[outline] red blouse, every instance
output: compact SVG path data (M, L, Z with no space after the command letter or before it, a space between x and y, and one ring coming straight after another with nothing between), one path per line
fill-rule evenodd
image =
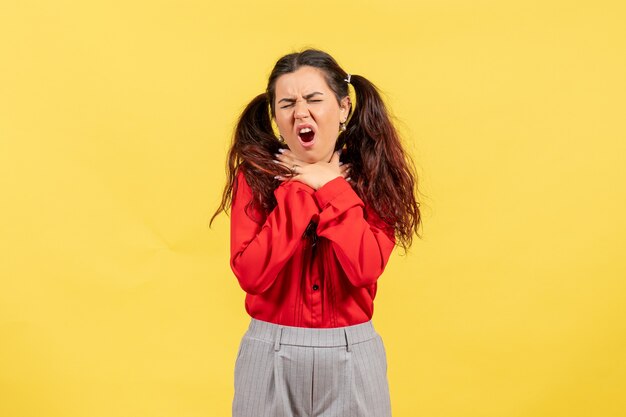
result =
M278 204L267 217L250 207L249 211L260 224L256 222L245 213L244 208L252 198L252 191L240 170L236 178L236 188L231 209L231 250L230 265L242 289L246 292L245 307L251 318L289 326L326 328L353 325L368 321L373 316L373 302L377 289L377 280L384 270L395 244L394 230L369 209L343 177L337 177L316 190L296 180L283 182L273 191ZM303 235L311 220L317 223L317 242L313 245Z

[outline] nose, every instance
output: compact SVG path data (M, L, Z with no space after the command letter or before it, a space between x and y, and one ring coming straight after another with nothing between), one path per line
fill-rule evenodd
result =
M304 101L297 100L294 105L294 117L297 119L305 118L309 116L309 112L308 107L306 101L302 100Z

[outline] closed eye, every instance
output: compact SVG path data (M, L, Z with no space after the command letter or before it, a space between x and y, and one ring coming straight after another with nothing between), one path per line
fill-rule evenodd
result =
M293 103L285 106L282 106L281 109L283 109L293 106ZM309 102L320 102L324 100L322 100L309 100Z

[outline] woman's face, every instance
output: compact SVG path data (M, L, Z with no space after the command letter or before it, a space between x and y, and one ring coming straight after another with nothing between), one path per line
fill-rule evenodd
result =
M294 72L282 75L276 80L275 89L275 119L279 132L285 140L286 144L299 160L311 163L330 160L339 134L340 122L345 122L349 113L350 100L348 96L344 97L339 105L333 92L325 81L322 70L309 66L303 66ZM312 129L307 133L306 128Z

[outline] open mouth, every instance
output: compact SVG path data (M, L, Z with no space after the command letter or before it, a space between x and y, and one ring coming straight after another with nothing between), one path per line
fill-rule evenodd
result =
M313 145L315 137L315 132L312 127L308 126L305 125L304 127L300 128L298 133L298 137L302 145L302 146L309 147Z
M312 141L315 135L316 134L312 131L307 131L309 132L304 132L299 134L300 138L303 142L307 143Z

